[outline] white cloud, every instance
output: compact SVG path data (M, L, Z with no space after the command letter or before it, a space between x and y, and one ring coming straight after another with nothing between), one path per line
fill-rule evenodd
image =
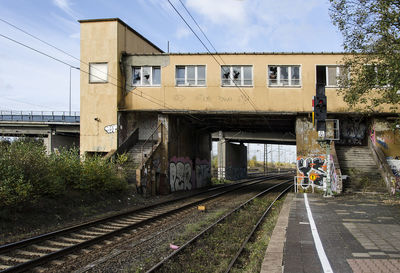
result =
M68 36L71 38L76 39L80 39L80 32L75 32L77 33L73 33Z
M246 1L230 0L217 0L219 1L211 0L204 0L200 1L196 0L187 0L186 4L189 9L194 10L207 18L211 23L220 25L241 24L245 23L247 15Z
M185 26L180 26L176 31L175 36L179 39L185 38L191 35L193 33Z
M53 0L53 4L55 5L66 13L70 16L77 20L80 16L75 13L71 7L71 2L70 4L69 0Z
M316 19L311 25L310 18L315 17L317 10L321 12L326 12L326 15L317 14L323 18L329 18L327 11L327 3L320 0L236 0L204 0L200 1L196 0L186 0L187 7L200 24L206 25L215 32L219 33L214 40L224 37L220 43L216 46L221 51L231 50L236 51L305 51L309 48L301 49L299 41L303 41L301 45L307 44L308 36L314 36L320 29L322 24L332 27L329 20L315 24Z

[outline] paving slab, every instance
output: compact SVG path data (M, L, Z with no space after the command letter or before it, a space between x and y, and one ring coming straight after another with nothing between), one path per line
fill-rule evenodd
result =
M341 273L354 272L400 272L400 207L383 202L384 196L350 195L330 198L326 198L316 194L307 194L312 220L306 208L304 194L297 193L291 200L289 214L286 216L288 220L284 242L282 263L279 272L291 273L308 272L337 272ZM329 268L324 261L322 266L323 256L321 252L325 253ZM274 242L274 252L278 251L277 246L283 245ZM322 249L318 247L318 239L322 243ZM315 222L315 228L313 232L312 229ZM275 263L275 268L279 267Z

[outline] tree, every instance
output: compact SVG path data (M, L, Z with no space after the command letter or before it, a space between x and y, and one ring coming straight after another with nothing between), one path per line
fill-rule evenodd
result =
M339 92L343 95L345 101L349 106L354 107L358 104L362 104L369 109L376 109L383 104L388 104L391 110L396 110L400 101L400 94L396 94L400 88L400 1L390 0L330 0L331 4L330 15L333 22L340 30L344 39L343 43L346 54L344 58L344 66L350 68L350 77L341 77Z

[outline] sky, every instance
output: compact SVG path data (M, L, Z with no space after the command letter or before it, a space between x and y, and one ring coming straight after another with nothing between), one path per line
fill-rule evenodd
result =
M168 40L171 52L202 52L206 51L166 0L8 0L0 0L0 36L0 64L0 110L69 111L69 95L71 90L71 111L79 111L79 71L72 69L70 78L70 67L9 40L5 36L47 54L75 67L79 67L80 40L80 28L78 19L119 18L166 52ZM181 0L201 27L218 52L342 52L342 39L340 34L331 22L328 12L330 4L327 0ZM4 21L14 25L77 58L70 57L12 27ZM197 31L194 25L178 0L170 0L174 5Z

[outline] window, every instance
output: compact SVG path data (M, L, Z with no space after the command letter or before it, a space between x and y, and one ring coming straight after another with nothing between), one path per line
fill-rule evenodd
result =
M366 73L365 73L370 81L372 86L377 87L388 87L390 86L389 81L389 77L390 77L388 68L384 65L380 65L366 64L364 67Z
M161 70L160 66L136 66L132 68L132 84L135 86L157 86L161 84Z
M325 84L326 87L338 87L340 84L340 80L345 78L349 79L349 70L342 66L332 65L328 65L330 66L317 66L317 83L321 83Z
M205 65L191 65L187 66L176 66L176 85L179 86L205 86L206 84L206 78Z
M268 85L271 86L299 86L301 85L300 74L300 66L280 66L270 65L272 66L268 66Z
M246 66L221 66L221 82L222 86L252 86L253 82L252 73L252 66L248 65Z
M108 63L90 63L89 66L89 83L107 83L108 81Z

